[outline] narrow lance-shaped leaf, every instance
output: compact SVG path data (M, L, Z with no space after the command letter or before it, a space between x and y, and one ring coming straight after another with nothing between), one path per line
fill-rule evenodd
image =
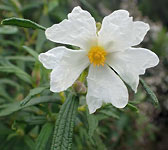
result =
M111 104L106 104L100 109L99 110L97 114L96 115L96 119L97 117L98 121L111 117L115 119L119 119L120 117L120 112L119 114L118 109L114 108Z
M72 141L73 130L76 114L79 101L77 96L73 95L70 94L66 101L62 106L59 113L58 118L56 122L54 132L53 139L51 147L51 150L69 150L71 149Z
M44 34L42 30L39 30L38 33L36 42L35 49L37 52L41 52L43 50L43 46L46 40L45 34ZM52 21L51 23L50 19L48 15L42 15L39 19L39 23L44 26L48 27L52 25ZM55 43L50 43L53 44ZM58 2L57 0L56 2ZM52 45L51 46L52 48ZM54 45L53 46L54 48Z
M0 34L16 34L18 31L17 27L7 26L3 26L1 27L0 28Z
M18 67L14 65L6 65L4 66L0 66L0 72L13 73L21 79L28 83L32 84L32 80L31 76L24 71L22 70Z
M4 78L0 79L0 85L4 85L3 84L12 86L16 88L17 90L20 89L20 86L17 82L7 78Z
M39 88L35 88L31 90L30 90L29 94L24 98L26 99L23 99L20 103L21 106L25 105L28 101L29 103L29 101L32 97L32 96L36 95L40 93L49 87L37 87Z
M98 126L98 121L95 115L91 114L89 114L88 110L86 111L87 115L86 113L87 117L89 130L88 133L90 139L93 135Z
M9 60L15 60L13 61L17 60L21 61L25 62L23 61L27 62L25 61L30 62L35 62L35 59L31 56L26 56L20 55L18 56L6 56L6 59Z
M47 124L43 124L45 125L43 126L41 131L37 139L36 143L35 150L46 150L46 147L52 133L54 125L51 123L45 123Z
M29 147L29 150L33 150L35 145L35 144L33 140L30 136L26 135L25 137L24 135L24 140L25 144Z
M38 58L38 53L32 49L26 46L22 46L24 50L25 50L30 54L38 61L39 61Z
M2 20L1 24L4 25L10 25L22 27L26 28L39 29L44 30L45 32L46 28L32 21L27 19L18 18L12 17L14 18L10 18Z
M137 107L130 103L129 104L128 102L127 107L133 111L137 112L138 114L139 111Z
M140 80L140 81L145 90L150 97L152 101L153 104L158 105L159 103L157 98L155 94L154 93L146 83L141 77Z
M24 105L22 106L21 107L20 102L16 102L2 105L0 105L0 117L9 115L15 112L30 106L32 106L43 103L50 103L57 102L59 99L60 101L60 99L59 95L55 95L53 96L43 96L35 98L32 98L31 101L30 101Z

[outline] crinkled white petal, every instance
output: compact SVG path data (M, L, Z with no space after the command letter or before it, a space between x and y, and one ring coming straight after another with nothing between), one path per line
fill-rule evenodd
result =
M44 53L41 53L39 56L39 60L43 65L45 68L50 69L54 69L59 63L62 59L62 58L67 50L67 48L63 46L59 46L61 47L57 47L50 50Z
M107 62L120 76L126 83L130 85L132 89L133 89L136 93L139 82L139 75L140 75L144 74L146 69L152 67L156 66L159 62L159 59L156 54L151 51L147 49L141 48L130 48L122 52L118 52L110 53L107 57Z
M149 29L149 25L143 22L138 21L134 22L133 21L132 17L129 17L129 12L125 10L118 10L116 11L115 11L111 14L107 16L103 19L102 26L98 34L99 43L104 46L107 51L111 52L118 51L122 51L132 46L138 45L143 39L145 35Z
M70 87L75 81L79 76L84 69L89 65L89 62L86 51L84 50L72 50L65 47L57 47L45 53L40 54L39 59L45 67L49 69L53 69L51 73L50 80L50 90L54 92L58 92L63 91Z
M96 24L94 19L89 12L83 10L78 6L79 7L75 7L69 15L68 13L68 19L64 19L61 23L57 24L55 24L49 28L48 27L45 33L47 38L48 39L54 42L58 42L59 43L72 45L80 47L82 49L88 50L90 47L96 39Z
M96 109L100 108L103 102L107 103L111 103L113 105L118 108L122 108L125 107L128 102L128 92L126 87L122 80L116 74L109 66L105 65L104 67L100 66L98 67L94 67L92 64L89 69L89 73L87 78L88 86L88 90L86 98L87 103L89 110L90 113L94 113L96 110Z
M86 100L88 107L90 115L91 114L95 112L96 110L102 106L103 100L100 98L87 94Z
M133 21L133 26L131 40L132 44L131 42L131 46L135 46L141 43L143 40L146 34L149 30L150 28L148 24L141 21L135 21L134 23Z

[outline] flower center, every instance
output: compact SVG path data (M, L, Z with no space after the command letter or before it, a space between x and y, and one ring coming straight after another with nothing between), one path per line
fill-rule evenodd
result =
M91 48L88 53L88 57L91 64L92 62L94 66L99 66L102 65L103 67L106 59L107 52L105 51L103 47L99 46L94 46L92 47Z

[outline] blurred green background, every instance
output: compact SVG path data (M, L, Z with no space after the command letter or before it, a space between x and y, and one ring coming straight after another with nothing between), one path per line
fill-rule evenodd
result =
M88 110L79 109L74 131L72 150L163 150L168 150L168 31L168 0L0 0L0 21L6 18L15 17L30 19L46 27L50 27L53 24L58 23L63 20L74 7L79 5L84 9L90 12L97 22L101 22L103 17L118 9L124 9L128 10L135 20L140 20L150 24L150 29L143 42L140 46L147 48L155 52L160 57L160 62L158 66L154 68L148 69L143 78L148 84L158 97L160 105L157 107L152 104L150 97L147 96L143 88L139 85L138 91L135 95L130 89L130 101L139 109L138 113L136 109L127 107L121 110L115 108L110 105L106 105L100 109L93 115L88 115ZM37 59L38 54L59 45L46 40L44 31L21 28L1 25L0 28L0 150L33 150L37 148L37 141L40 141L39 134L42 138L42 142L47 136L48 140L42 148L49 150L51 142L53 127L62 103L63 97L66 92L59 94L50 92L48 88L41 90L40 94L29 95L28 99L32 99L24 109L20 107L19 102L25 98L29 93L31 89L44 86L48 87L49 81L49 74L50 70L46 70ZM85 98L81 95L80 104L85 103ZM51 124L45 129L47 123Z

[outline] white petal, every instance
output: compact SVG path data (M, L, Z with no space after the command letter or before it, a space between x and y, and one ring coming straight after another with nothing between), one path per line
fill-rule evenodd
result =
M48 39L54 42L55 42L72 45L80 47L82 49L88 49L93 42L95 39L96 41L96 24L94 19L90 14L89 12L83 10L78 6L79 7L75 7L69 15L68 13L68 19L63 20L61 23L57 24L54 25L47 29L45 33L47 38Z
M139 82L139 75L140 75L144 74L146 69L152 67L156 66L159 62L159 59L156 54L151 51L147 49L141 48L130 48L125 51L112 53L107 56L107 62L120 76L126 83L130 85L132 89L133 89L136 93Z
M126 87L122 80L118 77L112 69L106 65L103 68L102 66L98 67L93 67L93 65L91 65L89 69L89 73L87 78L88 86L88 90L86 98L89 110L90 113L94 113L96 110L96 109L100 108L103 102L108 103L112 103L115 107L120 108L121 108L125 107L128 102L128 92Z
M136 21L133 23L132 36L132 41L131 46L135 46L141 43L143 40L146 34L149 30L150 28L148 24L141 21Z
M94 113L97 109L101 107L102 105L103 100L100 98L94 96L93 97L89 91L86 98L89 111L90 114Z
M45 68L50 69L54 69L57 65L62 59L62 58L65 54L65 51L67 51L67 48L63 46L59 46L61 47L57 47L50 50L44 53L41 53L39 56L39 60L43 65Z
M54 92L58 92L66 90L66 89L72 85L79 76L84 69L89 65L89 61L87 56L87 52L84 50L72 50L65 47L57 47L45 53L40 54L39 58L40 60L46 68L51 69L53 69L51 73L50 86L50 90Z
M140 43L143 39L145 35L149 29L149 25L143 22L138 21L134 22L133 23L132 17L129 17L129 15L128 11L124 10L119 10L115 11L111 14L103 19L102 26L98 34L99 36L99 43L107 49L107 51L122 51L128 48L128 47L136 45Z

